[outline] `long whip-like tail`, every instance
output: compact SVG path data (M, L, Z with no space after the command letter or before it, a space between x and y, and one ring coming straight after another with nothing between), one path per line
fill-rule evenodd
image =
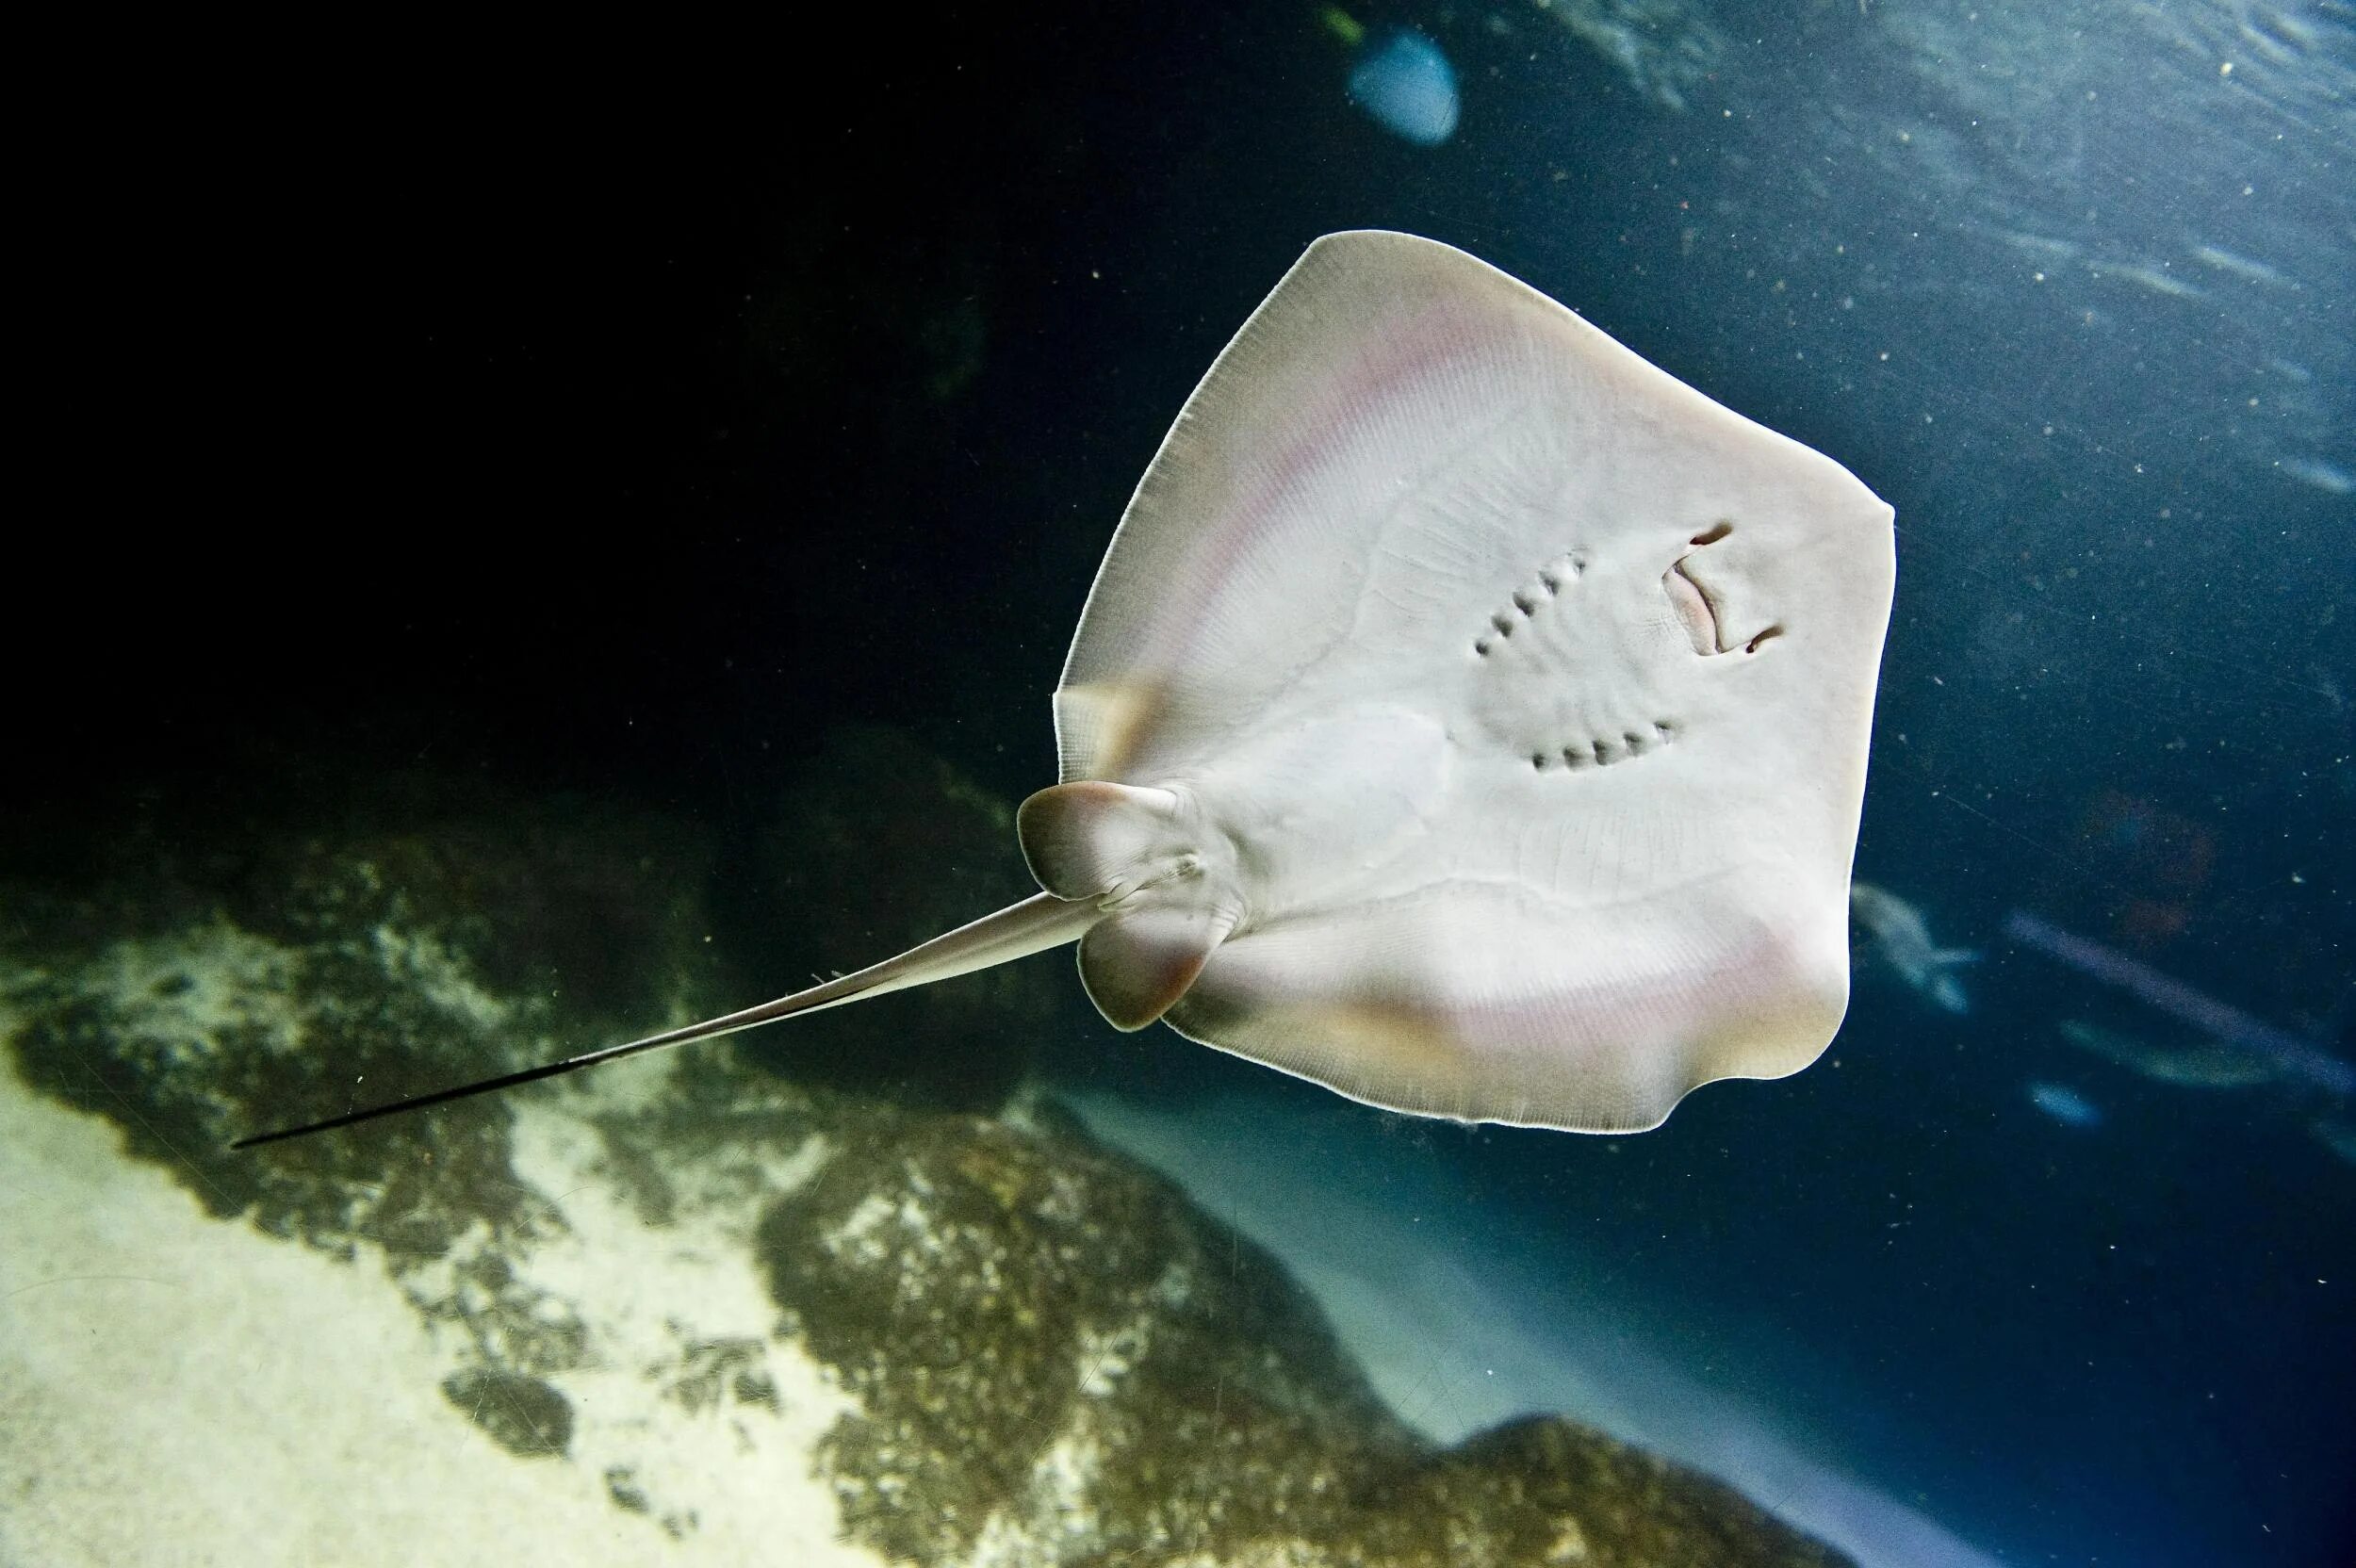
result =
M934 939L874 966L752 1007L539 1066L237 1139L230 1148L244 1150L538 1082L620 1058L704 1040L990 967L1075 940L1102 916L1097 904L1041 893Z

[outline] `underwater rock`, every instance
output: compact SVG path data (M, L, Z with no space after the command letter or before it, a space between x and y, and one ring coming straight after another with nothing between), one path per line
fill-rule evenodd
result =
M573 1426L572 1405L562 1392L539 1379L494 1367L471 1367L452 1374L442 1382L444 1396L504 1448L520 1457L562 1457L569 1446Z
M593 1539L630 1516L725 1563L755 1560L747 1543L783 1543L784 1560L845 1562L808 1455L837 1404L803 1357L777 1344L744 1242L770 1184L811 1135L805 1098L721 1048L233 1155L230 1137L371 1092L417 1090L547 1057L734 994L717 980L704 901L714 854L699 832L654 813L433 782L347 811L306 801L298 832L241 823L201 851L148 844L68 891L25 880L1 889L0 1116L10 1129L8 1186L22 1198L0 1216L0 1468L25 1495L0 1504L0 1559L67 1563L222 1560L349 1562L616 1560ZM382 1451L385 1472L435 1474L474 1437L482 1497L533 1500L522 1541L451 1529L458 1552L352 1535L350 1517L482 1521L496 1507L420 1499L355 1456ZM90 1500L135 1484L155 1507L155 1535L87 1549ZM71 1282L153 1279L182 1298L237 1303L192 1317L71 1295ZM578 1478L566 1536L545 1517L564 1483L505 1481L483 1462L500 1453ZM82 1391L119 1384L139 1426L171 1434L172 1454L150 1453ZM138 1223L88 1224L93 1159ZM350 1298L371 1285L411 1337L356 1328ZM366 1449L304 1434L349 1426L344 1411L384 1413ZM212 1490L219 1476L237 1498L259 1498L279 1550L250 1544L256 1522ZM269 1405L236 1397L260 1364L289 1374ZM303 1242L302 1266L257 1267L270 1240ZM138 1381L116 1374L131 1345L161 1348ZM400 1373L398 1388L348 1380L352 1367ZM102 1155L81 1125L106 1126L121 1154Z
M533 1089L226 1156L226 1138L361 1092L423 1087L572 1045L618 1009L711 1004L702 846L694 832L609 808L521 801L349 834L252 835L253 850L120 882L80 903L17 884L0 972L0 1027L18 1074L0 1093L0 1173L15 1194L1 1231L0 1467L41 1505L0 1509L0 1554L48 1561L292 1560L630 1560L972 1563L1592 1564L1832 1568L1847 1560L1788 1530L1726 1487L1559 1419L1528 1419L1443 1449L1387 1410L1282 1266L1153 1175L1028 1098L992 1116L940 1108L894 1079L886 1093L790 1082L719 1048L658 1055ZM944 906L989 906L1002 867L968 867L949 846L1008 841L990 804L894 736L844 742L866 774L927 782L932 806L882 850L856 790L796 793L806 910L859 907L843 932L885 950L941 913L855 901L920 879L827 869L876 852L927 858ZM1052 1016L1024 989L940 987L940 1012L897 1012L896 1060L944 1052L1021 1062L1023 1021ZM121 1441L124 1413L90 1402L91 1386L113 1389L146 1429L193 1435L169 1455ZM87 1522L99 1499L138 1483L144 1504L102 1550ZM360 1292L411 1327L355 1329ZM367 1440L307 1441L310 1430L370 1421ZM154 1313L157 1283L207 1311ZM448 1498L451 1453L470 1468L460 1503ZM110 1217L94 1226L80 1205L103 1184ZM572 989L584 952L614 972ZM91 1116L119 1135L120 1155L87 1135Z
M1730 1489L1560 1418L1525 1418L1445 1450L1424 1443L1381 1404L1308 1298L1267 1253L1193 1208L1172 1185L1091 1142L1058 1115L994 1120L868 1109L829 1134L830 1158L808 1184L773 1204L758 1231L761 1258L790 1329L857 1401L819 1449L850 1536L892 1560L943 1567L971 1561L1426 1565L1839 1565L1847 1559L1778 1525Z
M387 781L336 802L306 800L303 830L232 823L211 845L126 839L114 874L65 894L39 885L8 885L0 897L20 919L12 997L27 1017L14 1054L30 1086L119 1123L134 1152L162 1164L217 1217L249 1213L264 1231L344 1251L364 1233L403 1256L440 1257L470 1227L528 1231L544 1222L507 1178L507 1107L496 1100L292 1147L261 1160L227 1154L226 1143L263 1125L378 1095L390 1099L537 1061L642 1027L719 994L701 901L713 852L698 834L666 819L578 797L523 798L477 785L419 777Z

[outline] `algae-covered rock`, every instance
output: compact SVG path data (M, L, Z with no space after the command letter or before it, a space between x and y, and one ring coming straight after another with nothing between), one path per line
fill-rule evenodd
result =
M242 1223L378 1277L419 1328L418 1384L502 1454L581 1469L599 1502L673 1536L730 1540L751 1497L813 1495L714 1471L706 1449L806 1469L810 1429L831 1404L796 1359L769 1335L775 1315L752 1282L745 1235L810 1133L804 1100L780 1081L741 1070L724 1045L233 1154L232 1137L532 1064L728 1005L706 907L715 847L694 825L587 799L523 795L466 783L400 781L332 805L308 801L294 831L252 822L201 848L163 839L81 884L7 883L0 1014L13 1080L0 1083L104 1119L130 1158L168 1174L217 1223ZM241 1355L314 1362L330 1387L350 1331L291 1299L259 1344L214 1361L229 1380ZM0 1233L0 1250L73 1255L74 1189L31 1187ZM103 1458L0 1434L0 1470L43 1496L67 1495ZM13 1361L16 1335L0 1335L0 1402L46 1397L52 1426L73 1418L75 1374L54 1355ZM223 1453L220 1474L241 1478L283 1442L262 1411L251 1454ZM395 1515L417 1507L381 1475L299 1482L390 1494ZM101 1256L124 1278L194 1267L172 1257ZM169 1317L87 1330L150 1338L177 1331ZM218 1426L202 1387L182 1390L188 1420ZM174 1245L200 1261L223 1249L200 1229ZM193 1560L208 1551L159 1541L155 1560ZM452 1439L419 1431L412 1440L446 1452ZM36 1289L9 1327L51 1298ZM401 1404L361 1389L344 1402ZM676 1130L679 1157L649 1142Z
M453 1373L442 1382L444 1396L508 1451L521 1457L558 1457L564 1454L570 1443L573 1422L571 1402L554 1386L539 1379L498 1367L471 1366Z
M397 780L303 830L259 829L197 852L169 851L74 890L11 885L2 896L20 919L11 992L27 1016L14 1054L32 1086L120 1123L134 1152L165 1165L212 1214L251 1214L263 1230L335 1249L365 1234L401 1257L437 1257L477 1223L500 1233L548 1223L507 1170L508 1104L492 1099L235 1156L224 1147L237 1136L483 1077L639 1032L715 995L701 901L712 850L692 828L581 798L532 799L474 787Z
M771 1287L806 1347L858 1400L820 1448L850 1535L896 1560L941 1566L977 1562L1323 1565L1394 1568L1575 1563L1605 1568L1831 1568L1846 1560L1778 1525L1727 1488L1560 1419L1526 1419L1446 1450L1424 1444L1380 1404L1301 1291L1257 1248L1197 1211L1175 1189L1051 1117L1017 1121L843 1108L818 1176L771 1207L758 1235Z
M708 873L723 859L695 828L616 808L459 788L277 835L258 828L235 853L176 858L72 890L13 884L0 988L19 1086L112 1124L128 1160L167 1171L211 1217L361 1267L404 1303L426 1352L398 1364L422 1401L355 1389L345 1401L410 1409L427 1449L479 1444L481 1465L527 1464L633 1540L748 1564L773 1541L841 1541L843 1557L924 1564L1356 1565L1827 1568L1841 1559L1778 1527L1727 1489L1560 1420L1528 1420L1443 1450L1416 1436L1380 1403L1307 1298L1272 1259L1032 1094L985 1115L942 1103L999 1103L1007 1068L982 1087L927 1072L931 1054L1021 1063L1066 977L1036 963L991 986L941 987L921 1009L852 1008L790 1026L872 1015L835 1046L890 1055L880 1086L794 1069L823 1056L781 1049L759 1070L721 1045L647 1058L527 1090L229 1155L232 1135L478 1076L734 1002L711 956ZM866 736L833 752L849 775L913 779L933 805L876 860L871 803L812 781L794 797L803 926L833 907L843 940L888 951L1015 895L1001 867L951 855L1004 814L896 738ZM19 1340L72 1345L103 1337L83 1316L47 1320L40 1289L15 1298L0 1349L0 1390L41 1412L41 1443L0 1432L0 1470L44 1495L66 1495L118 1448L107 1427L53 1449L45 1435L74 1415L74 1367L14 1355ZM289 1300L244 1354L337 1364L341 1330ZM54 1256L75 1228L71 1191L19 1191L13 1227ZM300 1457L304 1495L399 1484L327 1451ZM209 1415L204 1474L244 1478L271 1432L266 1411L245 1454ZM175 1263L101 1256L73 1277L128 1280L217 1251L193 1233ZM938 911L875 890L925 868ZM139 1316L107 1331L170 1335L173 1321Z
M831 1433L824 1452L851 1531L898 1560L958 1562L988 1535L1078 1554L1243 1541L1275 1521L1327 1515L1369 1457L1407 1458L1414 1445L1336 1352L1324 1323L1265 1253L1208 1223L1167 1185L1058 1122L1035 1127L969 1118L866 1115L812 1183L770 1209L760 1234L772 1288L808 1345L862 1406Z

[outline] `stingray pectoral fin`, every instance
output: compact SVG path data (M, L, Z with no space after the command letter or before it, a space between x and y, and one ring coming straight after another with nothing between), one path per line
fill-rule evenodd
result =
M1188 904L1153 904L1110 915L1088 930L1080 942L1079 965L1083 983L1091 1001L1111 1025L1125 1032L1141 1029L1158 1020L1182 998L1233 926L1233 918L1210 906Z
M487 1079L243 1138L230 1146L241 1150L532 1083L616 1059L737 1033L791 1017L833 1007L998 965L1076 939L1103 916L1092 903L1076 903L1044 892L940 936L880 963L764 1004L635 1040Z
M1784 1077L1814 1061L1835 1034L1848 998L1843 876L1808 877L1787 865L1722 874L1705 885L1603 906L1546 903L1507 883L1439 884L1416 895L1253 928L1222 943L1165 1021L1185 1036L1321 1084L1366 1102L1414 1114L1590 1132L1634 1132L1659 1125L1687 1091L1715 1079Z

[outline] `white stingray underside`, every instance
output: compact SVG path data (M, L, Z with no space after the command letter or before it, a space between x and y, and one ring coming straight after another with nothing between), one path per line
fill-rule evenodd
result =
M1186 887L1216 907L1208 960L1166 1016L1184 1034L1384 1106L1446 1116L1595 1130L1650 1127L1699 1082L1796 1071L1821 1053L1847 1003L1847 882L1862 792L1873 695L1894 577L1891 511L1841 466L1687 388L1531 288L1449 247L1401 234L1333 235L1311 246L1197 387L1138 487L1091 593L1055 700L1062 776L1158 791L1189 856Z

